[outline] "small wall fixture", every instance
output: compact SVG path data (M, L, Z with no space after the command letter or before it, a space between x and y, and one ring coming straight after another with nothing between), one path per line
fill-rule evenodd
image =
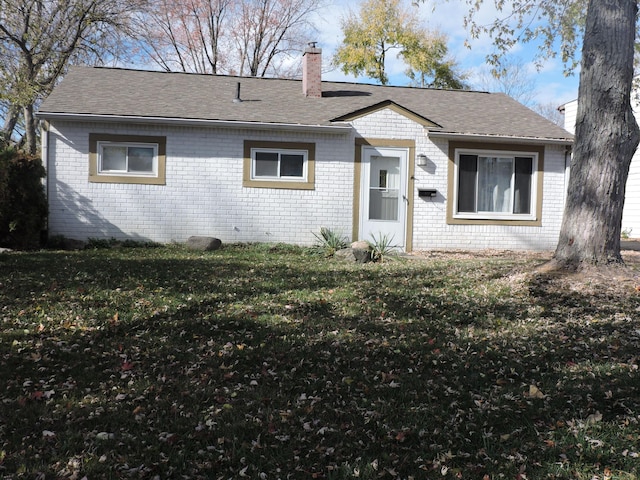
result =
M420 166L426 166L427 164L428 159L426 155L421 153L417 155L417 165Z
M418 189L418 196L421 197L435 197L437 193L437 189Z

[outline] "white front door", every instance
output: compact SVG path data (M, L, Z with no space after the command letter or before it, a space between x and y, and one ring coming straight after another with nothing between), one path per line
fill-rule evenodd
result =
M373 241L387 237L392 245L404 250L406 245L407 183L408 149L400 148L374 147L363 147L361 190L360 240Z

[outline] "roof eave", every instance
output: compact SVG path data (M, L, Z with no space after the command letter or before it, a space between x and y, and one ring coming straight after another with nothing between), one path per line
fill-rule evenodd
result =
M564 145L569 146L573 144L573 139L568 137L566 138L540 137L516 136L495 135L485 134L461 133L453 132L431 131L427 131L428 137L445 138L468 141L490 141L494 142L498 141L502 143L515 143Z
M40 111L35 115L39 118L46 120L83 121L90 121L114 123L125 122L141 124L169 125L214 127L288 131L301 131L319 133L348 134L353 128L349 125L315 125L259 122L224 120L181 118L171 117L157 117L114 115L108 115L77 113L67 113Z

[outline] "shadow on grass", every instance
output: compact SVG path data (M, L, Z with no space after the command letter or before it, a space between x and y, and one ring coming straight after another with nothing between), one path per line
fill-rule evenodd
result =
M596 299L572 293L512 288L505 278L522 265L511 262L430 262L358 267L309 259L301 254L246 256L237 253L196 257L173 251L165 259L125 252L70 255L61 261L57 254L27 255L12 263L13 271L2 274L4 310L0 363L0 383L6 385L1 420L0 473L9 479L44 473L62 478L87 475L91 478L163 478L181 475L188 478L322 478L483 478L516 478L591 478L608 468L620 478L635 478L640 437L637 356L640 339L636 300L602 296ZM69 309L79 318L66 318Z

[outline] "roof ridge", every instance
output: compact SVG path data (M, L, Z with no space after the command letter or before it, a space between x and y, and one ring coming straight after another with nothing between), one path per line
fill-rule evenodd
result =
M71 68L82 68L98 70L104 70L156 74L210 77L225 78L243 80L243 79L252 80L301 82L302 78L263 77L257 76L248 76L227 74L172 71L127 67L98 66L86 65L75 65ZM419 91L439 91L460 93L485 94L492 95L500 92L491 92L483 90L424 87L418 87L410 85L384 85L372 83L354 81L324 80L323 78L322 83L325 84L373 87L383 89L399 89Z

